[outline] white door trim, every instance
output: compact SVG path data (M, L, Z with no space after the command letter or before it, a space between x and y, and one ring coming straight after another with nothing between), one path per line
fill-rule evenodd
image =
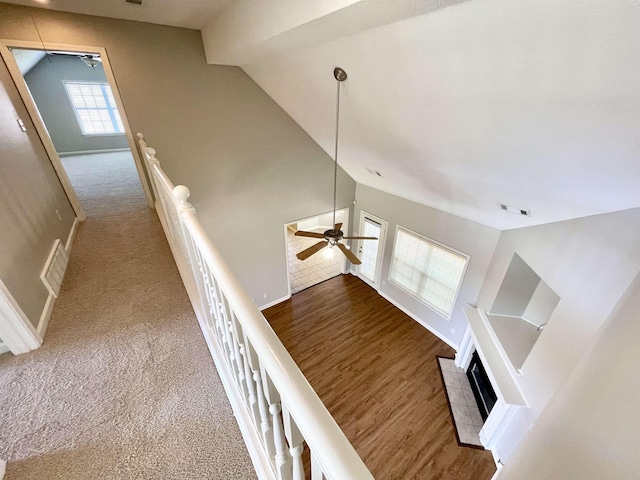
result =
M38 348L42 343L42 338L38 333L2 281L0 279L0 337L5 344L14 355L24 353Z
M284 224L284 238L285 258L287 282L287 293L289 299L292 294L291 287L291 283L289 269L288 244L288 228L290 225L309 220L331 213L333 211L329 211L310 216L305 218L288 222ZM336 209L336 212L343 211L345 212L345 219L343 222L342 230L348 232L349 225L350 207ZM349 265L345 257L342 269L342 273L345 274L349 272Z
M378 242L378 250L376 260L375 278L373 283L362 275L360 275L360 267L356 267L356 273L358 277L378 291L380 290L380 283L386 238L386 234L388 229L388 221L362 210L360 212L358 228L358 236L364 236L364 229L365 217L367 217L381 225L381 233ZM362 245L366 240L358 240L356 247L356 253L359 253Z
M100 55L107 80L111 88L125 131L128 142L149 208L155 208L135 139L133 135L107 54L106 49L101 47L52 43L45 43L5 39L0 39L0 53L5 63L41 139L46 151L73 208L80 222L86 220L86 215L71 184L58 154L29 90L10 48L22 48L44 50L58 50L83 53L92 53Z

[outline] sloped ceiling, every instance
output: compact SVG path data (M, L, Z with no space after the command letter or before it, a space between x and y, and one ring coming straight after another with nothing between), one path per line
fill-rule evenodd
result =
M357 182L500 229L551 222L640 206L640 1L547 0L524 1L474 0L462 2L417 2L434 6L428 13L354 32L343 26L345 17L365 25L368 19L354 18L348 10L381 2L360 2L318 19L283 31L253 46L261 53L245 64L246 56L237 56L242 68L332 156L335 122L335 81L331 73L336 65L345 68L350 78L343 84L339 163ZM503 204L531 211L530 219L502 211L498 205ZM207 43L207 27L203 34L208 52L220 50ZM323 39L318 43L310 42L308 31ZM325 36L318 34L318 23L323 23ZM368 171L380 171L382 178Z
M333 157L336 85L331 72L336 65L345 69L350 78L343 84L339 163L357 182L500 229L552 222L640 206L640 0L234 0L144 1L141 8L118 2L63 0L11 0L14 3L202 29L208 63L239 65ZM530 218L501 211L500 203L532 212Z

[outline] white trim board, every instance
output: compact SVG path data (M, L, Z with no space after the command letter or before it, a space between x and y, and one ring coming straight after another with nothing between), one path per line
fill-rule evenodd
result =
M95 154L103 153L118 152L130 151L132 149L128 148L105 149L87 150L80 151L58 152L59 157L64 157Z
M258 307L260 311L262 311L266 309L271 307L288 300L291 298L291 295L286 295L282 297L266 304L259 307Z
M11 352L15 355L21 354L38 348L42 343L42 338L33 326L24 312L4 284L0 279L0 334L4 343L8 346Z
M73 223L71 228L66 242L64 247L68 254L70 253L77 231L79 224L80 220L76 217Z
M449 339L445 337L428 324L422 320L416 315L411 312L379 289L377 293L387 300L410 317L433 334L446 343L451 347L457 351L460 345L455 344Z

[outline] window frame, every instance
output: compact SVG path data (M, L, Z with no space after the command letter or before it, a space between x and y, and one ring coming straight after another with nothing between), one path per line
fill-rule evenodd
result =
M118 109L114 94L108 81L89 81L63 80L62 83L77 123L80 129L81 135L84 137L91 137L95 136L99 137L112 136L117 136L126 135L126 132L122 118ZM108 111L110 120L112 125L116 130L119 126L112 112L116 112L120 118L120 121L122 125L122 131L95 133L86 132L85 127L79 115L77 108L74 103L68 88L67 87L68 84L85 85L100 85L103 96L107 105L106 110ZM109 98L104 89L105 86L110 88L113 99L114 106L111 106ZM90 108L87 110L105 110L105 108L99 108Z
M396 224L394 238L388 272L387 279L390 283L428 308L447 320L450 321L462 287L470 261L470 255L456 249L417 232L406 227ZM392 279L392 275L394 264L396 248L398 241L398 235L400 230L426 242L465 258L465 264L463 269L451 303L451 307L449 312L444 312L434 305L431 304L404 286Z

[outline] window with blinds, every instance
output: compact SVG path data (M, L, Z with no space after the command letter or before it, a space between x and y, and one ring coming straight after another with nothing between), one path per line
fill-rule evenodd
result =
M65 86L83 135L99 135L124 133L122 121L118 112L111 88L107 83L95 83L65 82Z
M452 311L465 271L469 258L468 256L404 228L397 227L394 249L389 279L393 283L406 291L446 318L450 318Z

